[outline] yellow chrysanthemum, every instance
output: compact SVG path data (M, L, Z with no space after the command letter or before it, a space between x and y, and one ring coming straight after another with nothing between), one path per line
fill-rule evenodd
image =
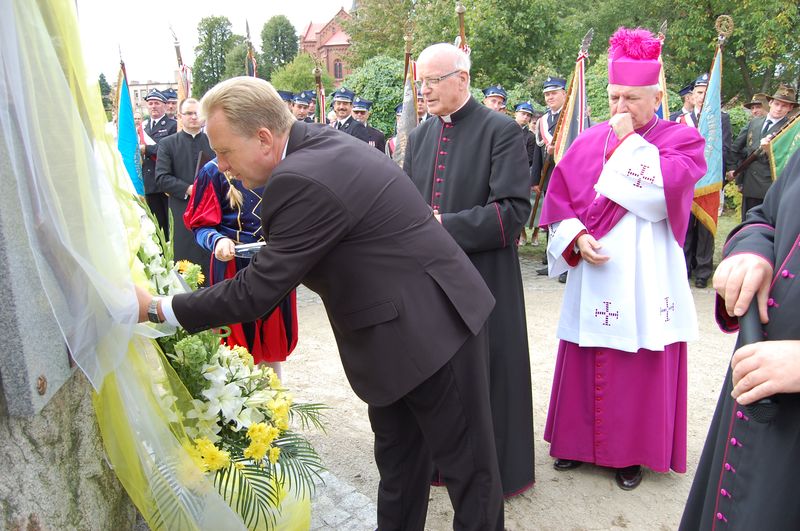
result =
M229 452L217 448L211 441L206 438L195 439L195 444L205 466L205 470L214 471L227 467L230 463L230 456Z
M244 464L241 462L236 462L232 465L238 470L240 470L244 469Z
M280 430L284 430L288 429L289 410L290 402L284 399L280 399L276 400L270 400L267 404L267 408L271 411L273 424Z
M190 261L186 260L180 260L176 265L178 272L182 273L186 271L192 264Z
M249 458L258 461L262 460L265 456L268 449L268 445L258 442L253 441L249 446L245 449L243 454L245 458Z
M265 423L252 423L246 432L251 441L259 441L266 436L268 427Z
M272 464L276 464L279 458L280 452L280 448L276 447L272 447L269 451L269 460Z
M197 283L198 285L202 285L204 283L205 279L205 277L203 273L198 273L197 276Z
M254 359L253 357L246 348L238 345L232 348L232 351L236 353L239 358L241 359L244 364L252 369L254 365Z

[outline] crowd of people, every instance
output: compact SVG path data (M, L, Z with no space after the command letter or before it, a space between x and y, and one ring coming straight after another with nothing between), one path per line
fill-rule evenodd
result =
M368 125L371 103L342 86L332 94L332 114L325 124L314 123L316 92L291 94L256 78L235 78L219 84L201 98L180 101L176 120L167 115L165 95L155 90L146 97L150 117L141 124L146 200L162 225L172 212L175 258L199 262L209 273L211 287L175 297L155 298L139 289L140 319L180 325L191 331L235 323L226 341L248 347L257 360L279 366L298 341L294 290L301 282L320 295L330 319L347 376L356 394L368 404L379 476L378 529L424 529L430 485L446 485L455 511L455 529L503 529L503 501L534 486L534 438L529 347L518 245L540 243L524 229L531 219L546 232L547 249L543 273L566 283L557 335L560 341L544 435L556 470L567 471L588 464L610 468L620 489L633 490L641 483L643 466L656 472L687 471L687 342L698 337L696 313L688 279L703 289L712 277L713 235L692 213L695 184L706 174L705 141L696 127L710 77L704 73L682 91L683 107L666 119L658 118L661 41L647 31L620 29L610 40L608 76L610 120L589 126L555 165L552 140L566 100L566 79L553 74L542 85L546 111L538 114L530 100L513 105L513 119L507 112L507 92L498 84L485 89L482 103L470 95L470 57L454 45L438 44L426 48L417 60L419 125L409 134L402 168L391 159L396 140ZM757 94L746 105L754 117L733 141L728 116L722 113L723 165L743 193L743 224L733 232L713 281L720 295L716 316L729 332L756 293L768 341L736 351L681 527L699 530L719 521L739 530L760 527L763 507L774 513L770 530L797 527L800 517L770 493L768 474L778 474L782 457L795 459L800 410L792 394L781 401L780 431L745 423L744 405L766 394L800 392L800 367L793 283L798 260L797 219L790 202L797 198L800 163L790 164L778 185L760 148L786 124L797 105L795 89L781 85L772 96ZM265 242L250 261L236 246ZM540 212L532 212L531 198L538 193L545 198Z

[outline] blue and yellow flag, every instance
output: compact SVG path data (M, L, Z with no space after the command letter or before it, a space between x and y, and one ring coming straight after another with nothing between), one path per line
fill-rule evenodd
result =
M117 146L128 174L138 195L144 195L142 172L142 163L139 148L139 141L137 129L134 121L133 110L124 62L121 61L116 99L117 115Z
M722 52L718 45L715 55L703 104L697 125L699 133L705 140L705 156L707 167L707 173L695 184L694 198L692 206L692 212L712 233L716 235L718 212L724 171L722 155L721 90Z

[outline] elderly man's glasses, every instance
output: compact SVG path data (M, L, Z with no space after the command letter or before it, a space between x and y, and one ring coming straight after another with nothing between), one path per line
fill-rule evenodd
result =
M437 86L440 82L457 74L463 70L456 70L438 77L432 78L425 78L421 80L415 81L416 89L421 89L423 85L429 87L433 87Z

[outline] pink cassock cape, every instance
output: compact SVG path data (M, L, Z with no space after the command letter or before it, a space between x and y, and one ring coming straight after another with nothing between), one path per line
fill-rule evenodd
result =
M644 465L657 472L686 471L687 348L685 342L670 344L662 351L641 350L631 353L608 348L584 348L562 339L559 348L544 438L551 443L551 456L576 460L617 468L633 465ZM554 170L545 199L541 220L542 226L577 217L595 238L599 239L606 235L627 212L623 207L602 196L596 199L595 185L606 160L619 143L606 121L580 135ZM690 212L695 182L705 174L704 142L696 130L655 118L635 132L659 149L669 223L676 240L683 245Z

